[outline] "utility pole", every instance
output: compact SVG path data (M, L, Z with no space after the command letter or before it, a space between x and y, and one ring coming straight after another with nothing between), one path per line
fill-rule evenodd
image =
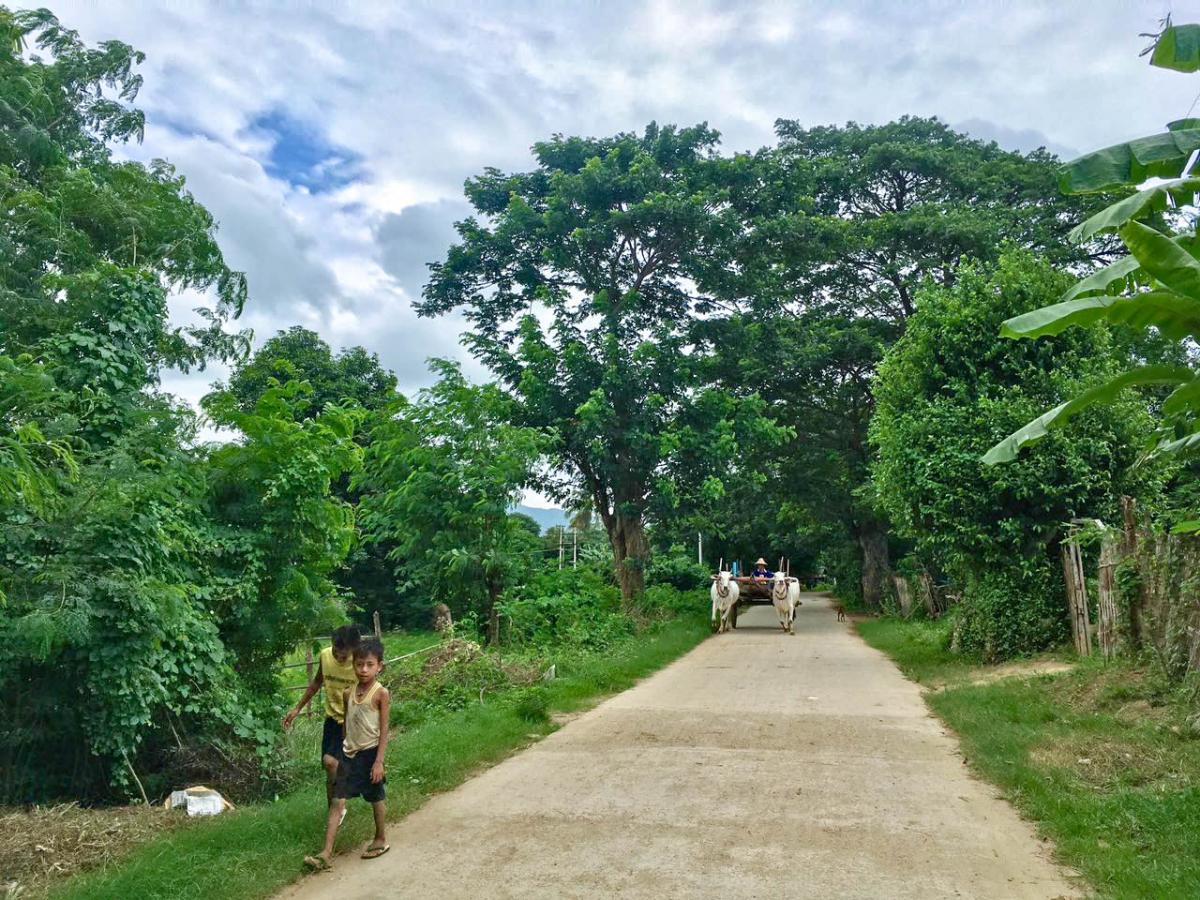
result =
M560 525L559 530L559 563L558 567L560 571L563 568L564 552L564 530Z
M578 550L578 534L577 530L573 528L572 530L573 540L573 568L577 568Z
M697 544L698 564L702 566L703 565L702 546L702 534L698 531L697 538Z

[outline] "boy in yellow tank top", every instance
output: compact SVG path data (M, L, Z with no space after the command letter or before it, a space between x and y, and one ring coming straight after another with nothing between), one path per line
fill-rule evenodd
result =
M343 625L333 632L331 646L321 651L316 674L298 703L288 712L283 721L284 730L289 729L297 716L321 687L325 689L325 715L321 748L322 764L326 771L327 803L332 805L334 784L343 743L345 711L344 704L345 690L357 682L352 655L360 640L360 632L357 625Z
M375 859L391 849L386 841L385 824L386 815L384 758L389 737L390 694L377 679L384 666L384 647L379 637L371 636L361 639L353 654L353 664L357 684L346 690L344 698L345 732L327 823L324 848L315 856L305 857L305 864L317 870L327 869L331 865L335 838L349 798L361 796L372 805L376 835L361 856L365 859Z

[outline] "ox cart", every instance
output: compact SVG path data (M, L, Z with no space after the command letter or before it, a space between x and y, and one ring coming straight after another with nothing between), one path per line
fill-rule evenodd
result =
M738 599L730 611L730 623L733 628L737 628L737 622L739 607L743 605L749 606L758 605L773 606L771 592L774 579L761 577L757 578L750 576L738 576L730 580L738 584L739 591ZM714 575L714 582L718 576Z

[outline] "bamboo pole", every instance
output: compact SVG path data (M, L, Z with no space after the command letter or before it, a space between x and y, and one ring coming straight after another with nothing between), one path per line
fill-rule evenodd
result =
M1072 536L1062 543L1062 556L1071 627L1076 651L1081 656L1091 656L1091 640L1086 588L1080 548Z
M1114 572L1118 557L1117 538L1106 532L1102 539L1100 555L1098 579L1098 641L1103 657L1108 661L1116 654L1119 634L1117 619Z

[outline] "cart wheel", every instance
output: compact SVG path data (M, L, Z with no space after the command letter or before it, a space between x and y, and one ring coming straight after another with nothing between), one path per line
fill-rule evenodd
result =
M731 625L733 629L737 628L738 609L740 605L739 603L735 603L731 611Z

